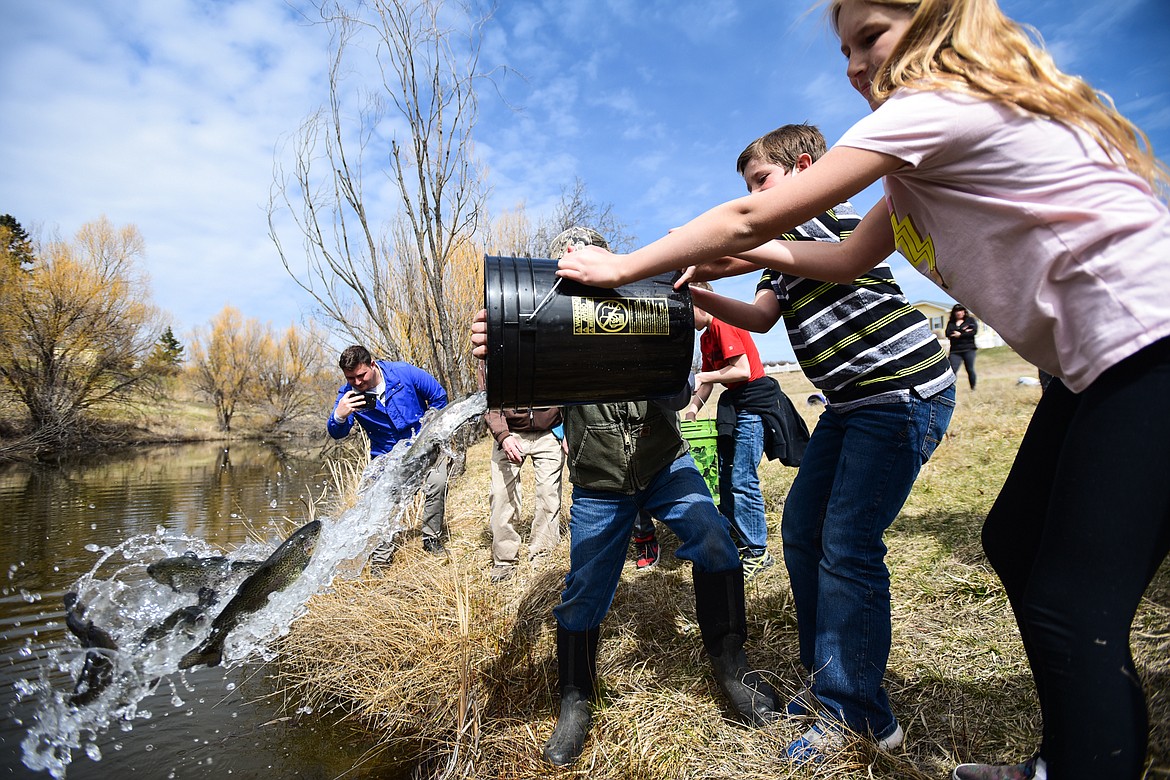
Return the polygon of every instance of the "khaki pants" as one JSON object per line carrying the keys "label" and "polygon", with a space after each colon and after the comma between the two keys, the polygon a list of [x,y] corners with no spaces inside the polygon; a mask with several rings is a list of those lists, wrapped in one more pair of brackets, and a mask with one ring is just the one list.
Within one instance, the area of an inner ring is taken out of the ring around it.
{"label": "khaki pants", "polygon": [[561,479],[564,462],[564,454],[561,444],[551,431],[538,432],[515,432],[523,458],[520,464],[512,463],[498,444],[493,447],[491,472],[490,525],[492,533],[492,556],[494,565],[513,565],[517,563],[521,539],[515,528],[520,516],[521,496],[520,470],[524,460],[531,460],[534,473],[535,487],[535,506],[529,546],[529,559],[552,551],[560,541]]}
{"label": "khaki pants", "polygon": [[421,522],[422,539],[442,539],[444,528],[445,502],[448,477],[448,459],[446,455],[440,455],[439,460],[429,474],[423,486],[425,498]]}

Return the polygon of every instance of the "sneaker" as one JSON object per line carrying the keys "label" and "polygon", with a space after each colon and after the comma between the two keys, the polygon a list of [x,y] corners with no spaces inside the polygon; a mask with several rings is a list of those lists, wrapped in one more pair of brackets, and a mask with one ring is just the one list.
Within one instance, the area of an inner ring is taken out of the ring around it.
{"label": "sneaker", "polygon": [[505,564],[498,564],[493,567],[489,574],[489,579],[492,584],[498,584],[511,579],[514,573],[514,566]]}
{"label": "sneaker", "polygon": [[370,556],[370,561],[372,566],[381,567],[386,567],[392,564],[396,545],[393,539],[388,541],[384,540],[377,545]]}
{"label": "sneaker", "polygon": [[[837,727],[823,720],[819,720],[799,738],[788,745],[785,752],[790,761],[798,765],[823,762],[829,754],[844,748],[846,741],[844,733]],[[875,741],[875,746],[879,751],[888,752],[900,746],[904,740],[904,731],[898,723],[889,735]]]}
{"label": "sneaker", "polygon": [[952,774],[953,780],[1045,780],[1047,776],[1042,759],[1036,756],[1021,764],[1013,765],[995,765],[968,763],[962,764],[955,768]]}
{"label": "sneaker", "polygon": [[445,553],[446,551],[445,547],[441,539],[436,537],[432,538],[428,537],[423,539],[422,546],[425,552],[436,555]]}
{"label": "sneaker", "polygon": [[775,564],[775,559],[766,551],[760,555],[743,557],[742,562],[745,583],[752,580],[755,577],[768,568]]}
{"label": "sneaker", "polygon": [[800,737],[789,744],[785,750],[786,755],[791,762],[798,765],[824,762],[827,753],[834,752],[843,748],[845,742],[843,733],[822,721],[818,721]]}
{"label": "sneaker", "polygon": [[876,748],[882,752],[890,752],[901,746],[904,742],[905,734],[900,724],[895,723],[895,728],[891,733],[875,742]]}
{"label": "sneaker", "polygon": [[634,537],[634,541],[637,553],[636,565],[638,570],[644,571],[653,568],[658,562],[660,555],[660,547],[655,535],[651,534],[644,537]]}

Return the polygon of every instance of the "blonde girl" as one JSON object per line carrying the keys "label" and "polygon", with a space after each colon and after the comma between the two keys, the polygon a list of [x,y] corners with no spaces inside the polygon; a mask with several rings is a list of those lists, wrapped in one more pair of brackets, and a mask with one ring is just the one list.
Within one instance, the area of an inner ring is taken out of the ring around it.
{"label": "blonde girl", "polygon": [[[1042,396],[1009,475],[983,527],[983,546],[1010,599],[1034,676],[1044,725],[1038,753],[1017,765],[960,765],[953,774],[960,780],[1140,778],[1145,762],[1148,714],[1129,648],[1129,627],[1141,597],[1170,546],[1170,306],[1170,215],[1163,200],[1170,178],[1140,131],[1084,81],[1060,72],[1028,31],[1003,15],[994,0],[832,0],[828,10],[847,62],[847,77],[873,109],[809,169],[762,192],[717,206],[669,235],[624,257],[591,248],[564,257],[560,275],[592,285],[617,286],[671,269],[698,266],[695,278],[714,278],[733,256],[801,276],[846,284],[898,249],[914,266],[979,315],[1026,359],[1060,379]],[[863,220],[849,241],[840,244],[767,242],[881,179],[886,197]]]}

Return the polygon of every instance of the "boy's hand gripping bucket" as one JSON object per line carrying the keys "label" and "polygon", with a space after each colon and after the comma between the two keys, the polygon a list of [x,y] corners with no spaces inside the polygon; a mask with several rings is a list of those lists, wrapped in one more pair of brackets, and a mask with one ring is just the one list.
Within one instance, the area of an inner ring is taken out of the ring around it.
{"label": "boy's hand gripping bucket", "polygon": [[485,256],[485,306],[487,313],[487,402],[490,408],[529,407],[641,400],[673,396],[685,388],[691,367],[695,333],[691,298],[687,287],[676,291],[672,285],[678,274],[664,274],[612,290],[587,286],[556,277],[557,261],[549,259]]}

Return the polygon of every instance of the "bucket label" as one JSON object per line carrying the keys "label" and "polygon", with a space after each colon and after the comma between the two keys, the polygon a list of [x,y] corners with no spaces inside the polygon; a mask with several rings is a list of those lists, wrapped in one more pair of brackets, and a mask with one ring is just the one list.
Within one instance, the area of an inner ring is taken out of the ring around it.
{"label": "bucket label", "polygon": [[608,298],[600,299],[572,296],[573,335],[639,335],[670,336],[669,302],[668,298]]}

